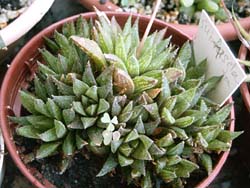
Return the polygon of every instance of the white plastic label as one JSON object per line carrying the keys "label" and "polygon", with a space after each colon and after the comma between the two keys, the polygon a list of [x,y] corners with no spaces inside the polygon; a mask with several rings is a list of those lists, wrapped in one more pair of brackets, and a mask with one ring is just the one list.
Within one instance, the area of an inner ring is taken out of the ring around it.
{"label": "white plastic label", "polygon": [[195,58],[196,62],[200,63],[202,60],[207,59],[208,64],[207,65],[206,79],[207,79],[213,76],[223,76],[222,80],[221,80],[216,88],[209,94],[209,98],[220,105],[223,105],[226,101],[235,91],[245,79],[246,75],[239,64],[235,57],[222,37],[214,24],[211,20],[206,12],[202,10],[202,13],[199,24],[199,28],[197,33],[193,41],[193,45]]}

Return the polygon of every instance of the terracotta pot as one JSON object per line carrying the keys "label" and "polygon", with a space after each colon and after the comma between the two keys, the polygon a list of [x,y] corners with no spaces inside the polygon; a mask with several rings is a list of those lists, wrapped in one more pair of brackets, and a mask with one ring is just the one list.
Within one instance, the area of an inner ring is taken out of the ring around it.
{"label": "terracotta pot", "polygon": [[[43,47],[43,36],[51,36],[56,29],[59,31],[63,23],[74,20],[80,15],[77,15],[63,20],[52,25],[41,32],[29,41],[18,54],[13,61],[4,79],[2,86],[0,104],[1,102],[0,111],[0,121],[3,134],[9,152],[20,171],[38,188],[50,188],[55,187],[42,176],[36,169],[32,169],[29,165],[25,165],[22,161],[22,157],[18,152],[20,148],[16,145],[13,139],[13,136],[15,128],[14,124],[8,121],[7,115],[20,115],[21,109],[20,98],[18,92],[20,88],[27,88],[29,81],[37,67],[36,60],[40,58],[40,56],[37,49]],[[177,45],[182,45],[186,41],[191,39],[188,36],[177,30],[170,25],[159,20],[155,20],[151,31],[158,30],[168,27],[166,37],[172,34],[172,42]],[[204,188],[208,186],[218,174],[227,158],[229,152],[223,152],[220,156],[218,161],[211,175],[202,181],[196,188]],[[144,16],[132,14],[133,22],[138,17],[140,17],[139,27],[141,35],[143,34],[150,18]],[[108,17],[115,16],[120,25],[124,25],[130,14],[128,13],[121,13],[107,12]],[[85,19],[96,18],[96,13],[87,13],[82,15]],[[234,110],[232,108],[230,130],[234,131]]]}
{"label": "terracotta pot", "polygon": [[[10,50],[14,47],[14,43],[24,35],[34,26],[39,22],[52,5],[55,0],[45,0],[47,1],[41,0],[35,0],[27,9],[24,13],[23,13],[6,27],[1,30],[0,31],[0,63],[4,60],[4,56],[5,58]],[[11,47],[9,45],[13,44]],[[3,48],[6,47],[8,48]]]}
{"label": "terracotta pot", "polygon": [[[250,96],[249,87],[247,82],[243,82],[240,87],[240,89],[242,96],[244,102],[246,107],[250,113]],[[238,56],[239,59],[246,60],[248,52],[249,52],[247,48],[243,45],[241,45]],[[245,68],[243,65],[242,67],[245,69]]]}
{"label": "terracotta pot", "polygon": [[[100,0],[78,0],[81,4],[87,8],[87,9],[92,10],[96,7],[100,10],[105,11],[122,11],[120,7],[108,1],[104,4],[100,4]],[[226,41],[232,41],[238,39],[237,33],[231,23],[224,23],[217,25],[218,30]],[[190,25],[178,24],[174,24],[170,23],[170,25],[172,25],[176,28],[182,31],[188,35],[192,38],[194,37],[198,29],[198,26],[196,25]],[[247,30],[250,30],[250,17],[248,17],[240,20],[241,25]]]}

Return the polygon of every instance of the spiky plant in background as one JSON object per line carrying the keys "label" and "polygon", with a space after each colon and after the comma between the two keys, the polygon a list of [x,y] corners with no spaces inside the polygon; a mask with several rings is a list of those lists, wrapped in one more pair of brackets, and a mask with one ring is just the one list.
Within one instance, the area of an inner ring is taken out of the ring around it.
{"label": "spiky plant in background", "polygon": [[70,162],[75,154],[87,147],[87,152],[96,154],[107,159],[97,176],[104,176],[119,167],[128,182],[146,188],[153,187],[159,180],[175,187],[183,187],[186,179],[195,170],[201,167],[206,169],[209,175],[213,167],[213,162],[210,154],[229,150],[232,140],[241,133],[225,131],[228,123],[227,118],[231,109],[231,103],[221,109],[204,96],[213,89],[220,80],[220,77],[215,77],[205,80],[206,61],[196,65],[192,58],[191,44],[187,41],[179,50],[170,43],[171,38],[164,39],[165,30],[155,32],[147,37],[144,45],[139,54],[137,52],[139,44],[138,20],[132,24],[130,17],[122,29],[113,17],[109,21],[105,14],[98,12],[98,18],[95,22],[83,20],[80,16],[76,23],[71,22],[64,25],[61,33],[55,32],[53,39],[45,38],[48,49],[40,50],[46,64],[38,63],[38,70],[33,82],[34,86],[33,92],[20,91],[21,100],[24,107],[31,113],[27,116],[17,117],[10,117],[11,121],[19,124],[16,130],[17,134],[24,137],[35,139],[41,143],[34,152],[34,159],[40,159],[57,154],[61,156],[61,173],[70,167]]}

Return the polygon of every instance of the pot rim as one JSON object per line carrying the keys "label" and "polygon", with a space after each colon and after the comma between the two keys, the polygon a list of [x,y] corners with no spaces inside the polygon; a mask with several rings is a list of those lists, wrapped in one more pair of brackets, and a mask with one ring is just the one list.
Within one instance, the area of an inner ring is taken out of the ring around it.
{"label": "pot rim", "polygon": [[[248,84],[247,82],[243,82],[240,87],[240,91],[245,105],[248,111],[250,112],[250,94]],[[245,60],[247,56],[248,52],[248,49],[242,44],[239,51],[238,56],[239,59]],[[245,66],[242,65],[242,67],[245,71]]]}
{"label": "pot rim", "polygon": [[[88,13],[80,14],[73,16],[69,17],[62,20],[51,25],[43,30],[31,39],[21,50],[14,59],[11,64],[5,76],[2,86],[1,90],[0,107],[0,122],[3,135],[7,148],[13,160],[22,173],[28,178],[31,183],[40,188],[49,188],[54,187],[49,181],[42,183],[47,183],[45,187],[38,179],[34,177],[32,173],[22,161],[18,153],[14,148],[13,138],[10,133],[8,120],[7,117],[8,112],[7,99],[6,99],[9,94],[7,90],[10,80],[13,79],[12,76],[17,65],[23,63],[22,59],[24,55],[30,50],[31,50],[33,45],[40,40],[43,36],[47,35],[52,32],[58,28],[64,23],[69,21],[74,20],[79,17],[79,15],[83,16],[86,18],[94,17],[97,13],[92,12]],[[229,152],[223,152],[220,157],[211,174],[200,182],[196,187],[199,188],[204,188],[208,186],[218,174],[226,160],[228,156]],[[155,20],[154,24],[163,24],[173,29],[178,33],[190,40],[190,37],[185,34],[181,31],[166,23],[160,20]],[[119,12],[105,12],[109,16],[119,16],[123,17],[124,16],[128,17],[131,13]],[[232,108],[231,114],[231,118],[230,131],[234,131],[234,108]],[[140,19],[149,21],[149,18],[146,16],[136,14],[132,14],[132,16],[138,16]],[[232,98],[228,101],[232,103]]]}
{"label": "pot rim", "polygon": [[8,46],[16,41],[29,31],[35,24],[39,22],[52,5],[55,0],[35,0],[22,14],[0,31],[0,49]]}
{"label": "pot rim", "polygon": [[[94,10],[94,6],[101,10],[105,11],[108,10],[121,12],[122,10],[120,7],[113,3],[109,1],[106,2],[106,4],[101,4],[100,5],[99,0],[78,0],[80,3],[88,9],[90,10]],[[221,23],[217,25],[218,30],[226,41],[232,41],[238,39],[238,35],[233,26],[230,22],[225,22],[227,23]],[[194,38],[198,30],[198,25],[192,24],[181,24],[169,23],[167,24],[171,25],[187,34],[190,38]],[[239,21],[242,26],[247,30],[249,30],[250,28],[250,15],[249,17],[241,18]]]}

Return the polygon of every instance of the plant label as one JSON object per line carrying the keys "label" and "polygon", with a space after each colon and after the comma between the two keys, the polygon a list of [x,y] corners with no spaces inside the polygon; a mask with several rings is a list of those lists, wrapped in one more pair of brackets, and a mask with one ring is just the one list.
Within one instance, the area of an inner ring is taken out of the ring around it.
{"label": "plant label", "polygon": [[200,62],[205,59],[207,59],[207,65],[206,80],[213,76],[223,76],[222,79],[217,86],[213,91],[209,93],[209,98],[220,105],[220,106],[224,104],[230,97],[245,79],[246,75],[235,57],[214,24],[211,20],[207,13],[203,9],[199,24],[199,28],[197,33],[193,41],[194,54],[196,62]]}

